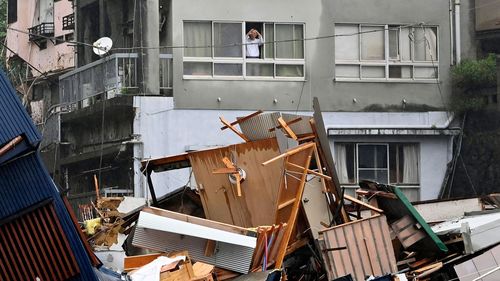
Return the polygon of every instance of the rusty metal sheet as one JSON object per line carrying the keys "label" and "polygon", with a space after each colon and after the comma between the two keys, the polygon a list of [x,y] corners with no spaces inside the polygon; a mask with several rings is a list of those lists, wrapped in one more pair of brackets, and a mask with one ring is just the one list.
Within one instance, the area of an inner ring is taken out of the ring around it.
{"label": "rusty metal sheet", "polygon": [[66,280],[77,275],[80,271],[67,239],[61,227],[52,203],[47,202],[41,206],[38,206],[33,210],[7,221],[0,225],[0,260],[1,267],[0,276],[0,280],[35,280],[38,276],[42,280]]}
{"label": "rusty metal sheet", "polygon": [[396,261],[390,237],[388,225],[385,216],[379,215],[373,217],[352,222],[330,228],[326,230],[322,231],[328,254],[329,261],[326,265],[335,278],[351,274],[355,277],[355,280],[364,280],[365,276],[370,275],[379,276],[397,271]]}

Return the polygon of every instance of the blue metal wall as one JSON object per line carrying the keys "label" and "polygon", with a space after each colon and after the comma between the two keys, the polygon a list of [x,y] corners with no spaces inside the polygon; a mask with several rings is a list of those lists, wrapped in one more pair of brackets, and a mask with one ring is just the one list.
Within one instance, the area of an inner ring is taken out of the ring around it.
{"label": "blue metal wall", "polygon": [[28,143],[26,154],[19,158],[0,165],[0,220],[7,218],[26,208],[49,198],[53,198],[54,206],[62,227],[67,237],[80,269],[80,275],[72,280],[97,280],[87,254],[55,185],[44,166],[36,149],[41,137],[27,113],[22,106],[5,74],[0,69],[0,146],[19,135],[24,135]]}

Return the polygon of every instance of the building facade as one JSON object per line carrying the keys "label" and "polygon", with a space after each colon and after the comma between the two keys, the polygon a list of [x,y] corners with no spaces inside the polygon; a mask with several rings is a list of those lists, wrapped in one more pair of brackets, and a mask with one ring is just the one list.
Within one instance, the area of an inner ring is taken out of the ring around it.
{"label": "building facade", "polygon": [[[412,200],[433,199],[437,197],[446,174],[447,166],[453,155],[453,138],[460,131],[453,126],[453,114],[447,109],[451,93],[450,67],[462,57],[468,56],[472,43],[457,35],[464,30],[455,27],[472,25],[467,15],[455,16],[455,11],[469,11],[469,2],[456,3],[445,0],[436,1],[426,0],[415,2],[389,0],[375,1],[350,0],[284,1],[170,0],[128,1],[75,0],[75,27],[76,41],[90,43],[104,36],[112,38],[114,50],[100,58],[92,53],[92,48],[78,44],[75,70],[59,77],[59,99],[64,106],[61,118],[59,166],[62,184],[79,194],[92,193],[94,176],[98,177],[101,188],[148,197],[139,161],[206,147],[240,142],[231,132],[220,132],[219,115],[231,120],[258,110],[311,114],[313,97],[319,97],[340,179],[348,192],[353,192],[360,179],[372,179],[401,186]],[[191,182],[189,170],[166,172],[153,178],[159,196]],[[252,29],[258,29],[263,42],[258,47],[258,56],[246,57],[246,35]]]}

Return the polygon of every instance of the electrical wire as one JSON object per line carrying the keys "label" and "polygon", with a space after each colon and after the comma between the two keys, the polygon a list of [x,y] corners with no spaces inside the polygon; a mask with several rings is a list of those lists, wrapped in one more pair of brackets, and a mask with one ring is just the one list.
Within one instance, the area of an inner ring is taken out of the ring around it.
{"label": "electrical wire", "polygon": [[[254,43],[232,43],[230,44],[218,45],[212,44],[192,46],[188,45],[153,46],[125,47],[113,47],[109,50],[115,51],[128,50],[161,49],[186,49],[209,48],[228,48],[240,46],[246,46]],[[362,31],[351,33],[333,34],[321,36],[309,37],[298,39],[290,39],[266,41],[262,44],[288,43],[293,42],[312,41],[340,37],[347,37],[370,33],[385,32],[385,29],[373,29],[371,30]],[[99,48],[91,44],[73,40],[67,41],[63,39],[28,32],[10,27],[6,29],[29,35],[59,42],[88,46],[86,47]],[[412,24],[398,26],[393,28],[388,28],[388,30],[399,30],[400,28],[417,27],[425,24],[421,22]]]}

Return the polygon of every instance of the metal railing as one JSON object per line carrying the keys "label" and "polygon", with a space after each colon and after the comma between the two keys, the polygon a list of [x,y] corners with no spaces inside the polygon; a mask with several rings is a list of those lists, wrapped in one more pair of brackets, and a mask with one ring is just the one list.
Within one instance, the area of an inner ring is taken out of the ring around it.
{"label": "metal railing", "polygon": [[74,23],[75,16],[74,18],[74,13],[68,15],[63,17],[62,20],[62,29],[65,30],[73,30],[75,22]]}
{"label": "metal railing", "polygon": [[[91,63],[60,76],[59,81],[59,87],[60,103],[68,106],[69,110],[79,103],[82,108],[91,103],[91,98],[99,95],[104,94],[104,98],[108,99],[121,94],[132,94],[137,93],[139,87],[137,75],[139,69],[138,62],[138,54],[134,53],[116,53]],[[172,89],[172,54],[160,54],[159,63],[160,69],[159,73],[160,89]]]}
{"label": "metal railing", "polygon": [[45,22],[47,23],[42,23],[32,27],[28,28],[29,36],[29,41],[36,41],[45,40],[45,38],[40,36],[53,36],[54,34],[54,23],[52,22]]}

